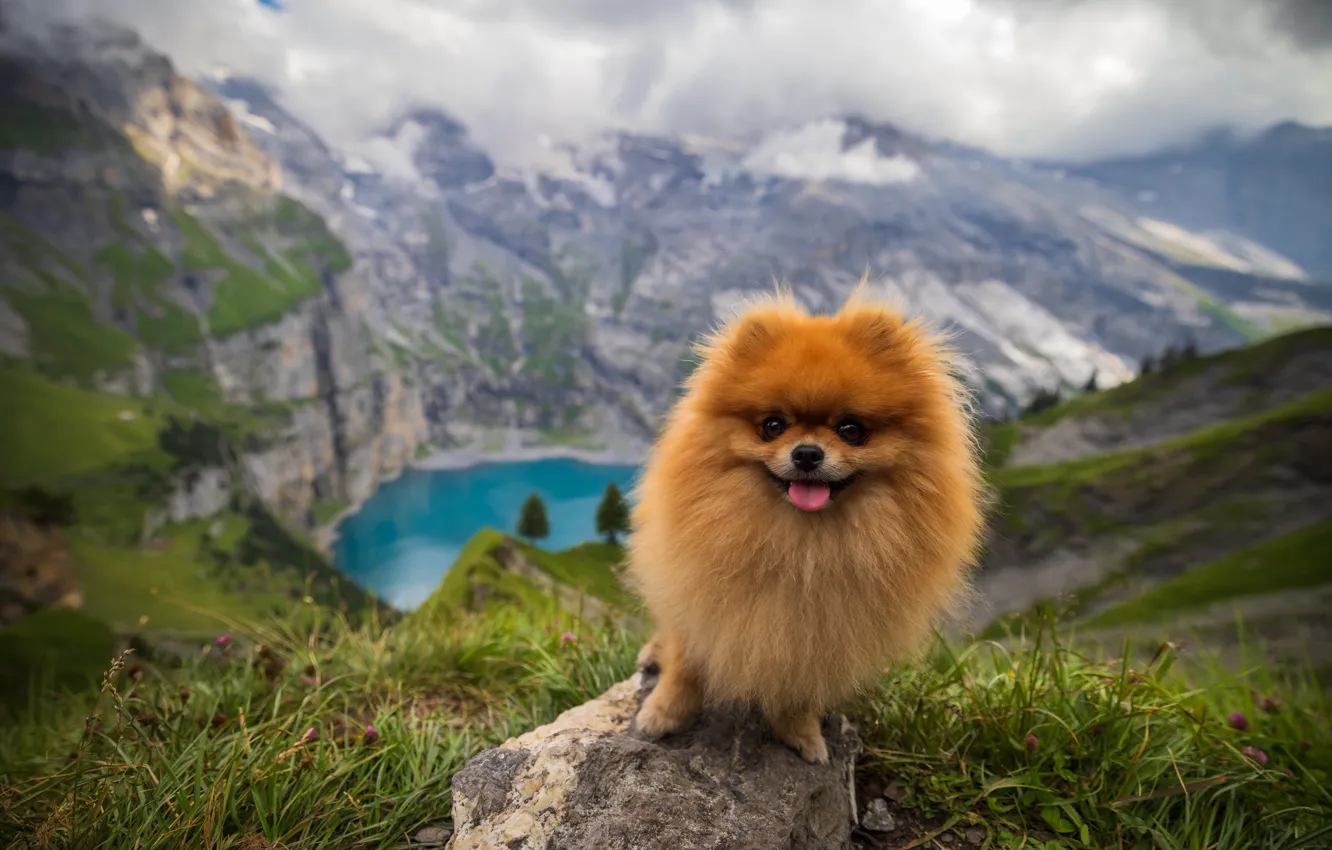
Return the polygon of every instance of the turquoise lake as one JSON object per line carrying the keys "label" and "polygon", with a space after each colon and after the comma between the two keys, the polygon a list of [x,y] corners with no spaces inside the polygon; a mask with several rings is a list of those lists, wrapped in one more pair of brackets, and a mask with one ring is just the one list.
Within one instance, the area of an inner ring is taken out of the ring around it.
{"label": "turquoise lake", "polygon": [[522,502],[535,491],[546,503],[551,535],[539,544],[547,549],[563,549],[595,538],[595,512],[608,483],[613,482],[628,496],[638,471],[638,467],[594,465],[567,459],[489,464],[454,470],[409,470],[380,488],[357,513],[345,519],[338,527],[339,537],[333,548],[338,568],[401,610],[415,608],[434,591],[468,539],[483,526],[513,532]]}

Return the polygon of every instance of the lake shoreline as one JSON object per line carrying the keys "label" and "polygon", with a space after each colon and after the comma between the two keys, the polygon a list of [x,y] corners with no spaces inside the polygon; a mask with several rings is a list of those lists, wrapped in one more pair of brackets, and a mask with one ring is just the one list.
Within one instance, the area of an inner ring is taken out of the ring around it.
{"label": "lake shoreline", "polygon": [[316,547],[326,556],[332,558],[334,548],[340,536],[340,527],[346,519],[359,512],[381,487],[392,482],[410,470],[430,472],[463,470],[482,466],[564,459],[572,460],[592,465],[636,467],[643,465],[648,448],[646,444],[626,443],[614,448],[589,449],[565,444],[546,444],[534,445],[523,442],[524,434],[520,432],[505,432],[504,446],[493,449],[472,446],[436,450],[423,458],[412,460],[381,478],[368,498],[348,506],[326,525],[315,530],[313,534]]}
{"label": "lake shoreline", "polygon": [[594,465],[609,466],[641,466],[645,457],[646,449],[584,449],[571,446],[553,445],[507,447],[496,452],[478,449],[444,449],[409,464],[410,468],[428,471],[446,471],[463,469],[486,465],[529,462],[558,459],[567,459]]}

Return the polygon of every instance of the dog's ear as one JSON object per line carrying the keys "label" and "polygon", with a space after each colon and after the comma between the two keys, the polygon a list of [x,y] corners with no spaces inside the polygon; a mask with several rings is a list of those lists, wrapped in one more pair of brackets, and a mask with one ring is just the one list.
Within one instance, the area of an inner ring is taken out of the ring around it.
{"label": "dog's ear", "polygon": [[738,319],[730,334],[728,347],[733,357],[750,359],[760,356],[775,340],[778,321],[774,308],[764,307],[751,310]]}
{"label": "dog's ear", "polygon": [[873,356],[891,351],[899,341],[904,322],[902,317],[890,311],[874,307],[859,307],[843,312],[840,318],[845,322],[850,336]]}

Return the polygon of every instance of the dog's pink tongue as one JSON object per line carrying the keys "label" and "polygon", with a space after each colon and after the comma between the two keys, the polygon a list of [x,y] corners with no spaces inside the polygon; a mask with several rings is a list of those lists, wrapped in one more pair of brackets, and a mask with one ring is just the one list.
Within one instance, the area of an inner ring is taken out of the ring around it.
{"label": "dog's pink tongue", "polygon": [[805,511],[816,511],[822,508],[830,499],[830,488],[828,484],[820,482],[802,482],[798,481],[789,483],[788,495],[792,503],[798,508]]}

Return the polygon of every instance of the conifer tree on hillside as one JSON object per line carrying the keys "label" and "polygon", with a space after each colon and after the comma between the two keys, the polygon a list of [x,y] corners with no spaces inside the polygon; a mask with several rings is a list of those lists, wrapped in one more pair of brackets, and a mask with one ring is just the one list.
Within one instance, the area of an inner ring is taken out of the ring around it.
{"label": "conifer tree on hillside", "polygon": [[1166,347],[1159,359],[1160,371],[1167,371],[1175,365],[1179,359],[1179,353],[1173,345]]}
{"label": "conifer tree on hillside", "polygon": [[1140,375],[1147,375],[1153,373],[1155,366],[1155,359],[1149,355],[1143,357],[1141,362]]}
{"label": "conifer tree on hillside", "polygon": [[1093,370],[1087,382],[1083,388],[1083,393],[1096,393],[1099,389],[1097,381],[1098,377],[1098,371],[1094,369]]}
{"label": "conifer tree on hillside", "polygon": [[609,544],[617,544],[617,534],[627,534],[630,529],[630,513],[629,508],[616,484],[612,482],[608,484],[596,515],[596,532],[604,537]]}
{"label": "conifer tree on hillside", "polygon": [[1023,410],[1022,417],[1033,416],[1058,405],[1062,400],[1061,391],[1057,388],[1049,390],[1041,390],[1036,393]]}
{"label": "conifer tree on hillside", "polygon": [[523,504],[520,513],[517,526],[517,533],[531,542],[546,538],[549,534],[549,524],[544,504],[538,494],[532,493]]}

